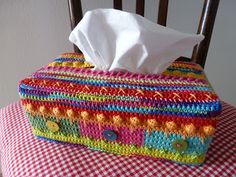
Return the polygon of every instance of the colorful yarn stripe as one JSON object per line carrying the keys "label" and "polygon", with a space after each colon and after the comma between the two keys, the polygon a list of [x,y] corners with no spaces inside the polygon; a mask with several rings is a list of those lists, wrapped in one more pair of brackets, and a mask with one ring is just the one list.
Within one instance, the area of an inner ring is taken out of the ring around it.
{"label": "colorful yarn stripe", "polygon": [[103,140],[95,140],[85,137],[81,137],[78,139],[74,137],[67,137],[53,134],[49,133],[44,133],[35,129],[33,129],[33,134],[37,135],[35,136],[43,137],[56,140],[65,142],[82,144],[92,148],[95,147],[99,150],[105,151],[117,154],[124,155],[134,155],[147,156],[159,158],[169,159],[173,161],[180,162],[193,165],[199,165],[203,163],[205,159],[205,155],[190,155],[178,153],[175,153],[163,150],[156,149],[152,149],[147,147],[137,147],[133,145],[128,145],[116,143],[108,143]]}
{"label": "colorful yarn stripe", "polygon": [[142,155],[163,158],[184,163],[198,164],[204,161],[207,150],[210,146],[221,109],[221,104],[218,97],[209,83],[201,67],[197,64],[186,62],[174,62],[166,71],[161,74],[151,74],[151,75],[117,71],[106,72],[93,70],[93,66],[86,62],[82,54],[65,53],[60,56],[47,66],[43,67],[31,76],[21,81],[19,87],[19,91],[22,104],[28,115],[34,134],[38,136],[66,142],[83,144],[92,148],[125,155]]}
{"label": "colorful yarn stripe", "polygon": [[[168,150],[168,151],[177,153],[179,152],[172,148],[172,142],[178,139],[182,138],[180,134],[169,134],[167,139],[165,133],[161,131],[153,131],[150,135],[147,130],[143,135],[142,129],[136,129],[132,132],[128,129],[124,127],[120,127],[119,130],[120,133],[117,142],[125,144],[133,144],[139,146],[143,145],[152,148],[164,150]],[[60,125],[60,130],[56,134],[63,136],[68,136],[72,135],[78,138],[81,136],[87,137],[95,139],[104,139],[102,135],[102,131],[106,129],[111,129],[115,130],[117,128],[112,125],[104,125],[99,129],[98,123],[89,122],[85,123],[82,121],[74,122],[72,123],[67,120],[63,119],[58,120],[58,121],[54,118],[48,118],[47,121],[53,121]],[[197,137],[189,137],[186,139],[188,142],[188,149],[184,152],[187,154],[195,154],[200,155],[206,153],[207,150],[211,141],[211,138],[206,139],[203,144]],[[49,131],[46,124],[46,120],[42,117],[38,116],[34,116],[34,119],[32,116],[28,115],[32,127],[33,127],[45,133],[50,133],[50,129]],[[81,128],[79,132],[79,127]]]}

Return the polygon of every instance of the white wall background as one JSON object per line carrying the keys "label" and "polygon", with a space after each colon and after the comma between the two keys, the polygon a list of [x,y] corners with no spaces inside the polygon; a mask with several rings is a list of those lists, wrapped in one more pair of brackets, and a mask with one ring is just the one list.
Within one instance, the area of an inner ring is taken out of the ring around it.
{"label": "white wall background", "polygon": [[[72,51],[72,46],[67,39],[70,32],[68,9],[66,0],[23,0],[19,1],[15,0],[0,0],[0,108],[19,99],[17,91],[17,82],[33,72],[38,68],[46,64],[56,56],[61,53],[65,52]],[[235,94],[236,82],[236,73],[235,69],[236,65],[235,55],[236,47],[236,37],[235,33],[236,23],[236,13],[235,9],[236,5],[236,0],[221,0],[219,8],[211,44],[205,69],[209,79],[217,92],[223,100],[236,106],[236,98]],[[186,32],[195,32],[199,18],[202,2],[204,0],[170,0],[168,26]],[[83,0],[84,11],[98,7],[103,7],[105,8],[112,7],[112,0]],[[157,0],[146,0],[146,17],[156,22]],[[135,0],[124,0],[124,4],[125,10],[134,12],[135,6]]]}

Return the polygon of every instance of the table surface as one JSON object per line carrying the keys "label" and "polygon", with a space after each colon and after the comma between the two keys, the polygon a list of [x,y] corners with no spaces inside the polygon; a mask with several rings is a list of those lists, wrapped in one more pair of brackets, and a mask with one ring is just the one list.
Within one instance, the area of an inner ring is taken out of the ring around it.
{"label": "table surface", "polygon": [[235,108],[223,102],[223,109],[213,142],[208,152],[206,162],[200,166],[192,166],[182,165],[158,159],[152,159],[130,156],[120,156],[98,151],[94,151],[86,148],[81,148],[80,146],[54,143],[39,139],[32,135],[29,123],[23,111],[19,102],[17,102],[6,107],[0,110],[0,145],[2,172],[4,177],[21,177],[57,176],[110,176],[128,177],[135,176],[194,176],[198,177],[201,176],[236,176],[236,108]]}

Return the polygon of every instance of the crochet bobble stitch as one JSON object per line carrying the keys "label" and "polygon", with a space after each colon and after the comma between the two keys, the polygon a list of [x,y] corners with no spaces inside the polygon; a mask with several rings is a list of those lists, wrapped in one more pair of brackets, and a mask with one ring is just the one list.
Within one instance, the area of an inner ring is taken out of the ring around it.
{"label": "crochet bobble stitch", "polygon": [[210,85],[202,69],[199,65],[193,63],[179,62],[175,62],[168,67],[162,74],[139,74],[127,72],[115,71],[108,72],[92,70],[93,66],[86,62],[82,54],[66,53],[58,57],[53,62],[39,70],[31,76],[21,81],[19,87],[19,91],[21,98],[21,102],[28,116],[30,123],[33,128],[33,133],[37,136],[66,142],[82,144],[92,148],[119,154],[128,155],[141,155],[163,158],[179,162],[193,164],[199,164],[203,162],[208,148],[213,136],[221,109],[221,105],[219,99]]}
{"label": "crochet bobble stitch", "polygon": [[119,115],[109,116],[111,117],[106,117],[103,113],[95,114],[91,114],[87,111],[77,112],[70,108],[68,109],[64,109],[56,107],[51,107],[53,108],[42,106],[37,107],[30,103],[25,104],[22,100],[23,107],[24,106],[26,111],[32,115],[43,115],[43,117],[56,117],[59,119],[65,119],[63,118],[69,119],[72,124],[75,121],[81,120],[85,120],[91,122],[104,123],[114,125],[118,126],[116,127],[124,126],[132,128],[137,128],[148,129],[149,132],[156,130],[162,131],[168,133],[176,133],[181,134],[184,136],[197,136],[201,138],[206,137],[213,136],[215,129],[216,120],[206,122],[205,125],[196,127],[193,123],[186,122],[186,124],[180,124],[183,122],[176,122],[169,120],[165,121],[165,117],[161,120],[153,118],[154,119],[141,120],[137,117],[123,118]]}

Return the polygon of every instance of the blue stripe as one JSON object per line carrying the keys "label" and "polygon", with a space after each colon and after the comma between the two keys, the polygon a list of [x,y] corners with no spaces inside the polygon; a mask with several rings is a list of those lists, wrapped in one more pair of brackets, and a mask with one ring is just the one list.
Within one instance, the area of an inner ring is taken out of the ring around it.
{"label": "blue stripe", "polygon": [[59,62],[70,61],[78,61],[83,62],[86,60],[83,58],[58,58],[53,61]]}
{"label": "blue stripe", "polygon": [[[84,108],[92,110],[99,110],[114,111],[129,112],[145,114],[158,115],[160,114],[169,115],[186,116],[186,118],[199,117],[203,117],[201,118],[208,117],[209,117],[209,115],[215,116],[214,115],[218,114],[218,110],[214,107],[212,108],[215,109],[211,112],[209,112],[205,110],[191,110],[183,109],[183,106],[179,106],[181,107],[176,111],[172,111],[167,109],[171,108],[167,106],[167,107],[161,106],[163,107],[156,107],[158,108],[162,108],[162,109],[166,108],[167,110],[159,110],[155,108],[154,109],[146,108],[135,107],[127,106],[122,106],[110,104],[101,104],[101,101],[99,105],[92,105],[93,101],[83,100],[75,100],[78,102],[75,104],[70,103],[66,102],[62,102],[68,100],[74,100],[72,99],[63,99],[59,101],[61,102],[57,102],[58,104],[72,106],[79,108]],[[42,101],[49,101],[45,99],[49,97],[39,97],[41,99],[38,99],[38,95],[32,98]],[[22,97],[28,97],[28,95],[24,95],[24,93],[20,93]],[[33,99],[31,98],[30,98],[28,99]]]}

